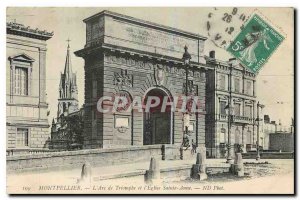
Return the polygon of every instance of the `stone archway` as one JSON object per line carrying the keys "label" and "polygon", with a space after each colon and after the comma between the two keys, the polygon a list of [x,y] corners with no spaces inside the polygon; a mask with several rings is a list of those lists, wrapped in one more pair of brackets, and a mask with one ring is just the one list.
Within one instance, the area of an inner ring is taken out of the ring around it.
{"label": "stone archway", "polygon": [[150,109],[147,113],[144,108],[144,111],[143,116],[144,114],[144,124],[143,143],[144,145],[165,144],[171,144],[172,142],[172,113],[170,107],[171,106],[167,106],[165,112],[162,112],[161,110],[163,99],[168,96],[168,101],[171,101],[172,98],[163,90],[159,88],[153,88],[146,93],[144,101],[145,106],[149,96],[153,96],[157,97],[161,100],[159,105],[155,107]]}

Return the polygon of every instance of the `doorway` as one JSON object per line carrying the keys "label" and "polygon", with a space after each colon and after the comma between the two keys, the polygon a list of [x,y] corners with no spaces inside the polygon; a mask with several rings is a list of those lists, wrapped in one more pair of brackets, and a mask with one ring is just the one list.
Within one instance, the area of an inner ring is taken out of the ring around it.
{"label": "doorway", "polygon": [[168,97],[168,101],[172,101],[170,97],[167,93],[162,90],[158,88],[156,88],[151,90],[147,93],[145,97],[144,104],[145,106],[149,96],[154,96],[159,97],[160,101],[159,105],[150,109],[147,113],[144,108],[144,128],[143,143],[144,145],[165,144],[171,144],[172,142],[172,114],[170,106],[167,106],[165,111],[161,110],[162,105],[164,97]]}

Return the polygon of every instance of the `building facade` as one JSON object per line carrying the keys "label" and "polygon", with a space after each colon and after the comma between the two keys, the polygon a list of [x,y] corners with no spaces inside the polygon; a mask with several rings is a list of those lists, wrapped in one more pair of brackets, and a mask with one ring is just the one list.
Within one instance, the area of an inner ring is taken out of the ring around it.
{"label": "building facade", "polygon": [[275,121],[271,121],[269,115],[264,115],[264,120],[263,127],[262,127],[264,131],[263,132],[263,148],[264,150],[268,150],[270,146],[270,134],[272,133],[276,133],[277,131],[277,125]]}
{"label": "building facade", "polygon": [[50,139],[49,126],[47,114],[48,105],[46,101],[46,41],[52,37],[54,33],[51,33],[12,22],[8,22],[6,25],[7,36],[6,51],[7,55],[6,66],[6,75],[7,79],[6,90],[6,143],[8,149],[19,149],[42,148],[47,147],[46,143]]}
{"label": "building facade", "polygon": [[[206,98],[206,133],[205,137],[207,154],[211,157],[219,158],[226,157],[227,153],[227,145],[231,144],[232,156],[234,151],[241,147],[244,152],[255,148],[256,146],[257,127],[255,119],[257,118],[256,113],[256,76],[243,67],[236,59],[230,59],[228,62],[220,61],[215,58],[215,52],[211,50],[209,57],[207,57],[207,63],[208,67],[213,69],[207,71]],[[232,107],[230,124],[228,120],[228,107]],[[228,136],[230,131],[230,138]]]}
{"label": "building facade", "polygon": [[[191,114],[189,132],[191,139],[201,147],[205,147],[205,116],[206,72],[207,68],[203,54],[205,37],[195,34],[130,17],[107,11],[103,11],[84,20],[86,27],[86,43],[83,49],[74,53],[84,59],[85,78],[84,127],[84,148],[104,148],[135,145],[137,146],[157,144],[166,144],[181,145],[183,136],[183,113],[178,111],[160,112],[158,108],[152,112],[137,111],[125,112],[120,111],[103,113],[97,111],[97,102],[101,97],[119,95],[131,100],[138,96],[145,100],[150,96],[155,96],[162,98],[166,96],[172,102],[175,97],[182,96],[187,88],[189,95],[197,95],[204,102],[198,113]],[[188,73],[188,86],[185,88],[185,67],[182,60],[185,45],[192,57]]]}

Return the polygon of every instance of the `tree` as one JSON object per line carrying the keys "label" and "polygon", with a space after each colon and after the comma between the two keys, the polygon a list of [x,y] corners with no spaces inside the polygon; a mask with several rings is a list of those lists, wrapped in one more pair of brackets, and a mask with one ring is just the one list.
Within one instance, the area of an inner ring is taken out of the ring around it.
{"label": "tree", "polygon": [[83,117],[80,115],[72,115],[64,118],[63,127],[64,127],[62,130],[64,139],[68,141],[68,149],[80,148],[81,150],[83,143]]}

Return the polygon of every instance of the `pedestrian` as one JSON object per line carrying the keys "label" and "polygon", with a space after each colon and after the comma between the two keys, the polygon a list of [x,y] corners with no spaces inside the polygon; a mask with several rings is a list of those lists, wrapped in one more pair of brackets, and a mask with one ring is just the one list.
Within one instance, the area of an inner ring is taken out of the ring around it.
{"label": "pedestrian", "polygon": [[192,146],[191,153],[193,156],[196,152],[196,148],[197,148],[196,144],[192,138]]}

